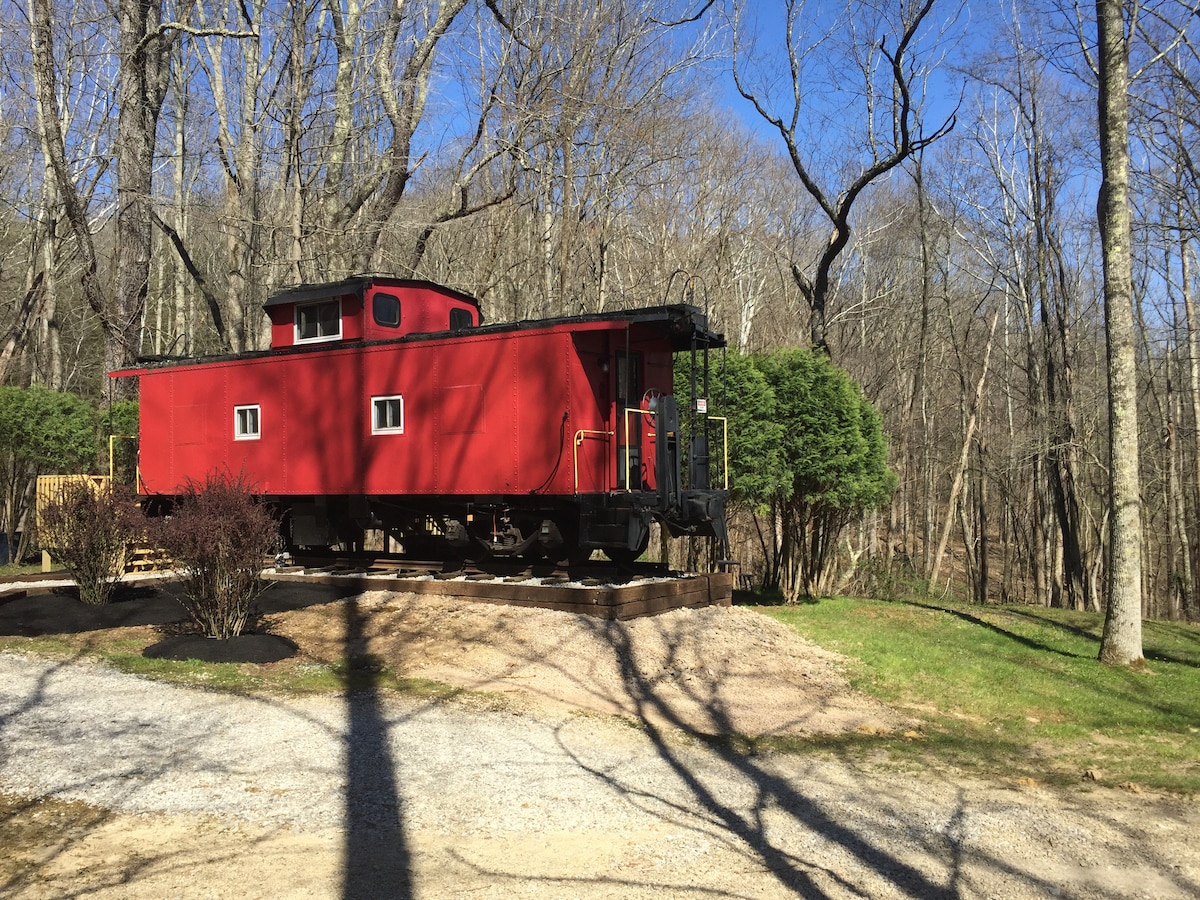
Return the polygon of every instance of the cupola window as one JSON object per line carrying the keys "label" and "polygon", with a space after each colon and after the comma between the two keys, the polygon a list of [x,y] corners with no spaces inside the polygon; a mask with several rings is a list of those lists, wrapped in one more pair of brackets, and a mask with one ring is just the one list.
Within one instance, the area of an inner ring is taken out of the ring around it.
{"label": "cupola window", "polygon": [[296,342],[335,340],[341,336],[341,301],[337,299],[316,303],[296,305]]}
{"label": "cupola window", "polygon": [[399,327],[401,320],[401,306],[399,298],[392,294],[378,293],[373,297],[372,306],[374,320],[377,325],[392,328]]}

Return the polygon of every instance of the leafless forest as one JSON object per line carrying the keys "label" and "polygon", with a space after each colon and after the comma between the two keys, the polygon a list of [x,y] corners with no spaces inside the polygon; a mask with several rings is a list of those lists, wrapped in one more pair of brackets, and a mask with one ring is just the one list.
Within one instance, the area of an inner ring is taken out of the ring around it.
{"label": "leafless forest", "polygon": [[[687,300],[705,306],[736,352],[817,345],[854,376],[882,414],[899,483],[891,505],[845,533],[844,565],[976,598],[1104,609],[1111,557],[1109,372],[1098,194],[1102,176],[1097,8],[1047,0],[1011,3],[780,0],[302,0],[17,0],[0,11],[0,384],[41,384],[107,401],[133,380],[109,381],[103,373],[147,354],[194,354],[265,347],[269,332],[259,304],[277,287],[371,271],[433,279],[478,296],[492,322]],[[1129,197],[1136,374],[1143,611],[1147,616],[1200,618],[1200,337],[1197,333],[1200,57],[1193,0],[1152,0],[1122,7],[1128,75]],[[749,559],[753,526],[742,521]]]}

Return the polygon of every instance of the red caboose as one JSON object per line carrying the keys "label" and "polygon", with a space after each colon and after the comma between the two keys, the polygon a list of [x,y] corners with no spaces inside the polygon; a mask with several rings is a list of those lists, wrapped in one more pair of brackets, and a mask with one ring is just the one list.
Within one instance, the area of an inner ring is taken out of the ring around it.
{"label": "red caboose", "polygon": [[158,360],[116,376],[140,375],[140,492],[167,501],[185,485],[221,468],[243,473],[279,507],[290,547],[357,546],[365,529],[381,529],[413,552],[436,552],[438,544],[464,555],[545,553],[558,559],[601,548],[615,558],[635,556],[646,547],[651,520],[660,520],[675,534],[724,535],[725,492],[708,486],[706,416],[691,436],[689,485],[682,483],[680,416],[673,394],[673,353],[724,346],[699,309],[683,305],[482,327],[478,303],[467,295],[426,282],[375,277],[283,290],[264,304],[272,323],[272,350],[196,360]]}

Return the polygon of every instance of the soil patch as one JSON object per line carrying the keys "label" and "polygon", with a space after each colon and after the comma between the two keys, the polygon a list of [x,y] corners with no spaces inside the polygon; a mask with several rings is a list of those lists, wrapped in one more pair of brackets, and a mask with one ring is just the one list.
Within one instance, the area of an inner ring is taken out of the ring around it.
{"label": "soil patch", "polygon": [[161,582],[125,591],[118,603],[92,608],[67,593],[31,595],[0,604],[0,636],[85,635],[89,647],[108,639],[144,642],[145,656],[284,666],[351,663],[367,658],[402,678],[424,679],[499,697],[514,710],[578,710],[622,716],[705,734],[784,735],[855,731],[884,732],[908,727],[898,714],[850,689],[841,657],[809,643],[786,626],[738,606],[686,609],[629,621],[607,621],[580,614],[468,601],[447,596],[377,591],[355,594],[352,588],[277,582],[255,604],[259,632],[230,643],[190,635],[177,584]]}
{"label": "soil patch", "polygon": [[808,642],[782,624],[747,609],[726,606],[676,610],[657,616],[614,622],[574,613],[473,602],[450,597],[376,591],[272,617],[272,630],[295,641],[305,655],[328,664],[369,657],[401,677],[420,678],[504,697],[515,710],[580,710],[622,716],[705,734],[784,735],[856,731],[885,732],[907,727],[906,720],[877,702],[850,690],[842,657]]}
{"label": "soil patch", "polygon": [[0,635],[31,637],[55,634],[75,634],[117,628],[167,625],[186,619],[186,614],[170,586],[122,586],[117,592],[112,603],[102,606],[91,606],[80,601],[74,587],[42,591],[33,591],[0,604]]}

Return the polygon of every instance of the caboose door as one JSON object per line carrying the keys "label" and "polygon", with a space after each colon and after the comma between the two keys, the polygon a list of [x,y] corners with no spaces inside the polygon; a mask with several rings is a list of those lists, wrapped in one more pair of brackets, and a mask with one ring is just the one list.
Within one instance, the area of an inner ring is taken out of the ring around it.
{"label": "caboose door", "polygon": [[620,490],[641,490],[643,481],[643,425],[639,411],[641,395],[641,354],[630,352],[618,352],[615,359],[616,405],[616,451],[617,485]]}

